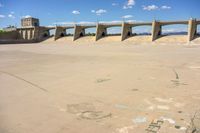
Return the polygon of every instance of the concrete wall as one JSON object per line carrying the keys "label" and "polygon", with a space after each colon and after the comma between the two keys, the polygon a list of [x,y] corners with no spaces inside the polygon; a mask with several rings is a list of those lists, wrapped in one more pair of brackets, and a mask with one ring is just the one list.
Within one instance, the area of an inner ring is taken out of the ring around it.
{"label": "concrete wall", "polygon": [[161,35],[162,29],[160,22],[154,21],[153,20],[152,27],[152,41],[154,41]]}
{"label": "concrete wall", "polygon": [[30,40],[34,39],[34,35],[33,37],[34,33],[34,29],[19,29],[21,30],[17,30],[20,36],[19,35],[18,39]]}
{"label": "concrete wall", "polygon": [[47,27],[31,27],[29,28],[21,28],[17,29],[17,31],[19,34],[18,38],[16,39],[23,40],[31,40],[40,41],[44,39],[46,34],[46,37],[49,37],[50,36],[50,32],[48,31],[51,30]]}
{"label": "concrete wall", "polygon": [[19,38],[20,34],[16,31],[12,31],[8,32],[4,32],[0,33],[0,40],[15,40]]}
{"label": "concrete wall", "polygon": [[50,32],[51,28],[45,27],[35,27],[34,31],[35,30],[34,34],[35,32],[34,38],[35,40],[40,41],[45,39],[46,38],[50,37]]}

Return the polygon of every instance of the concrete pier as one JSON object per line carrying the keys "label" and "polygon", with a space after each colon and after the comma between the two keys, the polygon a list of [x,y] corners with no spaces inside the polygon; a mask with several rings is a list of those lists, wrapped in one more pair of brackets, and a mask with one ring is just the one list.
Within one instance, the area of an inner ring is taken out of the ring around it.
{"label": "concrete pier", "polygon": [[123,22],[122,27],[121,40],[122,41],[123,41],[128,37],[132,35],[132,25],[128,23]]}
{"label": "concrete pier", "polygon": [[122,27],[122,24],[112,23],[106,23],[108,24],[104,23],[99,23],[97,24],[96,33],[96,41],[103,37],[107,35],[107,28],[116,27]]}
{"label": "concrete pier", "polygon": [[197,35],[197,24],[198,26],[196,19],[190,19],[188,23],[188,41],[193,41],[191,40],[195,39],[196,33]]}
{"label": "concrete pier", "polygon": [[74,41],[81,37],[82,36],[86,35],[85,34],[85,29],[81,26],[75,25],[74,35],[73,40]]}
{"label": "concrete pier", "polygon": [[60,39],[58,38],[62,37],[66,35],[66,27],[56,26],[54,40]]}
{"label": "concrete pier", "polygon": [[94,28],[97,26],[93,25],[75,25],[75,27],[73,41],[77,40],[77,39],[86,35],[85,30],[89,28]]}
{"label": "concrete pier", "polygon": [[121,37],[122,35],[121,40],[122,41],[124,41],[127,37],[132,35],[134,30],[133,31],[131,30],[135,27],[142,26],[152,26],[152,23],[150,22],[131,22],[127,23],[129,22],[124,22],[122,25],[122,32]]}
{"label": "concrete pier", "polygon": [[107,28],[102,24],[97,24],[96,33],[95,41],[96,40],[97,41],[104,36],[108,35],[107,34]]}
{"label": "concrete pier", "polygon": [[155,41],[161,34],[162,30],[160,22],[156,21],[153,21],[152,26],[152,41]]}

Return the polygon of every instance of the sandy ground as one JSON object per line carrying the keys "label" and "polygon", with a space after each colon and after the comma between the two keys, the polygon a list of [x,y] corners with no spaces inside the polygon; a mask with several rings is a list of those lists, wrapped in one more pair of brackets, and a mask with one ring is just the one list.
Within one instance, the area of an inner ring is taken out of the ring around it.
{"label": "sandy ground", "polygon": [[[115,42],[108,44],[101,41],[99,44],[87,43],[87,39],[79,39],[82,44],[76,45],[69,42],[63,43],[67,38],[63,38],[55,42],[49,40],[43,43],[37,44],[28,44],[0,45],[0,133],[147,133],[146,129],[153,128],[156,132],[163,133],[184,133],[190,122],[190,120],[194,114],[200,107],[200,91],[199,87],[200,79],[200,45],[187,44],[167,45],[147,44],[132,44],[127,41],[124,43]],[[161,129],[151,125],[152,120]]]}

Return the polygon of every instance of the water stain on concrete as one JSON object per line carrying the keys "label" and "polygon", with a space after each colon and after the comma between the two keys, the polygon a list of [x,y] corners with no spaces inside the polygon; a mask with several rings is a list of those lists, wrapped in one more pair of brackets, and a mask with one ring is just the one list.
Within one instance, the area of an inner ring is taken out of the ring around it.
{"label": "water stain on concrete", "polygon": [[167,121],[171,124],[175,124],[176,123],[175,120],[171,119],[173,118],[162,117],[164,116],[160,117],[161,120],[166,121]]}
{"label": "water stain on concrete", "polygon": [[163,105],[157,105],[157,108],[163,110],[169,110],[171,108],[169,106]]}
{"label": "water stain on concrete", "polygon": [[67,112],[70,113],[75,114],[87,111],[89,110],[94,111],[95,110],[95,106],[93,104],[89,103],[81,103],[79,104],[68,104],[67,107]]}
{"label": "water stain on concrete", "polygon": [[115,108],[122,109],[128,109],[129,107],[125,105],[121,104],[115,104]]}
{"label": "water stain on concrete", "polygon": [[107,118],[111,118],[112,117],[112,113],[107,113],[103,111],[97,111],[94,105],[90,103],[82,103],[78,104],[68,104],[67,107],[67,112],[69,113],[76,114],[77,117],[81,119],[96,120]]}
{"label": "water stain on concrete", "polygon": [[107,113],[102,111],[84,111],[86,112],[81,112],[79,115],[80,118],[84,119],[93,120],[97,120],[107,118],[111,118],[112,116],[112,114],[111,113]]}

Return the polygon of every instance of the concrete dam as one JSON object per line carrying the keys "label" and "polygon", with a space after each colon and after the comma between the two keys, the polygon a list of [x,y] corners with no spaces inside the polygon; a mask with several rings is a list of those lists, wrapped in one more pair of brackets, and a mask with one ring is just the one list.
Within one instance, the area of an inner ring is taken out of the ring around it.
{"label": "concrete dam", "polygon": [[73,37],[72,41],[75,41],[82,37],[86,36],[86,30],[90,28],[94,28],[96,29],[95,34],[94,41],[97,41],[104,37],[108,36],[107,28],[118,27],[122,28],[121,29],[120,37],[120,41],[123,41],[132,36],[134,37],[134,29],[135,27],[144,26],[150,26],[152,29],[150,36],[151,34],[151,40],[152,42],[156,40],[162,36],[162,27],[168,25],[186,25],[188,26],[187,37],[187,41],[189,42],[193,40],[198,36],[197,31],[197,26],[200,25],[200,20],[194,19],[189,19],[191,20],[181,21],[158,21],[154,20],[153,22],[132,22],[112,23],[106,23],[86,24],[76,24],[69,26],[63,26],[65,25],[47,27],[45,26],[30,26],[18,28],[17,27],[16,31],[18,34],[18,39],[20,39],[30,41],[39,41],[43,40],[48,37],[50,37],[50,30],[55,30],[54,37],[53,37],[55,41],[67,35],[68,31],[68,30],[72,29],[74,30]]}

